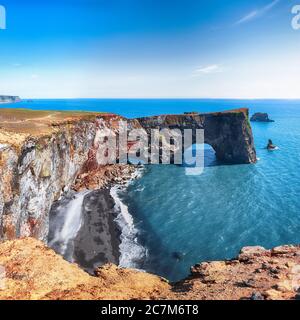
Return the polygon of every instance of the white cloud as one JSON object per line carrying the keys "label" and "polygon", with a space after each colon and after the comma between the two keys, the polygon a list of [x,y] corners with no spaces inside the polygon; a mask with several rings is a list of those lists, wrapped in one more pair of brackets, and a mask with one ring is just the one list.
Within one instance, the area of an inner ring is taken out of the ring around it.
{"label": "white cloud", "polygon": [[265,6],[259,9],[251,11],[236,22],[235,21],[234,25],[238,25],[249,22],[257,18],[262,16],[272,9],[274,6],[278,4],[281,0],[273,0],[272,2]]}
{"label": "white cloud", "polygon": [[245,16],[236,22],[235,25],[243,24],[244,23],[248,22],[252,20],[256,17],[257,17],[259,11],[255,10],[256,11],[253,11],[249,13]]}
{"label": "white cloud", "polygon": [[224,69],[221,65],[215,64],[211,65],[205,66],[199,68],[194,71],[194,75],[209,74],[220,73],[224,71]]}

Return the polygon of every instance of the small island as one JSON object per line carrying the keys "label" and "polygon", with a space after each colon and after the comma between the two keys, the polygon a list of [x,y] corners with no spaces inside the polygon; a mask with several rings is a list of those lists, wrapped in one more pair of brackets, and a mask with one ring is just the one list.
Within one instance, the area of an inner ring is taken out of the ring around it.
{"label": "small island", "polygon": [[250,121],[255,122],[274,122],[274,120],[271,120],[268,115],[267,113],[257,113],[253,114],[250,120]]}

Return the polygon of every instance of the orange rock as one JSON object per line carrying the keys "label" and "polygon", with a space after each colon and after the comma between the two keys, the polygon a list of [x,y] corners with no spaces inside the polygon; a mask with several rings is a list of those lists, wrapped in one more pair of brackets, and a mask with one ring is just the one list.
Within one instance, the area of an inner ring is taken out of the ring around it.
{"label": "orange rock", "polygon": [[[277,253],[275,262],[263,250],[249,249],[241,251],[251,256],[251,263],[236,260],[228,261],[222,261],[204,262],[193,267],[191,276],[176,283],[170,284],[164,279],[158,276],[135,270],[121,268],[111,264],[106,265],[96,270],[94,276],[89,275],[77,266],[66,261],[43,243],[33,238],[24,238],[0,243],[0,266],[4,267],[6,275],[4,290],[0,290],[0,299],[94,299],[146,299],[215,300],[261,299],[264,297],[270,300],[295,299],[297,295],[293,288],[296,280],[290,269],[280,267],[293,264],[300,265],[300,255],[291,255]],[[280,282],[274,277],[273,268],[277,272],[275,277],[280,277]],[[266,264],[266,268],[261,268],[262,264]],[[260,273],[254,272],[260,267]],[[260,255],[255,257],[258,250]]]}

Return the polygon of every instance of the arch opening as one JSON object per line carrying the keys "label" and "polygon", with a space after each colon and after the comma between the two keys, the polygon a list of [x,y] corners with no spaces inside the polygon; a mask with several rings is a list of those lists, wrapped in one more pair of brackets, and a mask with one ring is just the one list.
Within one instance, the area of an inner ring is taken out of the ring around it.
{"label": "arch opening", "polygon": [[187,163],[189,159],[189,155],[191,152],[193,157],[196,157],[197,153],[197,151],[203,150],[204,156],[204,167],[210,167],[219,165],[219,162],[216,156],[216,152],[212,146],[206,143],[202,144],[193,144],[188,148],[184,151],[183,167],[190,166],[192,166],[187,164]]}

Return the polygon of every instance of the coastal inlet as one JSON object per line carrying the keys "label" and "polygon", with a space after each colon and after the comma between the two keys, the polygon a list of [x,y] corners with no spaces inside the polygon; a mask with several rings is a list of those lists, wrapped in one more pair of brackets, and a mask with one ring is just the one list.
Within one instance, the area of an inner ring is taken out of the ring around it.
{"label": "coastal inlet", "polygon": [[0,135],[0,235],[2,240],[31,236],[47,242],[68,260],[77,261],[87,270],[91,271],[94,267],[109,261],[118,263],[122,266],[139,267],[147,252],[138,240],[139,235],[127,205],[118,197],[122,190],[116,190],[123,180],[124,174],[130,177],[136,170],[135,166],[118,165],[104,166],[97,163],[97,153],[102,144],[96,138],[112,131],[118,135],[118,125],[121,120],[127,120],[131,127],[142,129],[150,136],[151,129],[162,129],[171,130],[175,128],[182,131],[188,128],[205,129],[205,142],[213,147],[219,160],[225,163],[238,163],[247,164],[256,162],[256,153],[247,109],[239,109],[222,112],[204,113],[190,113],[129,119],[114,114],[79,112],[44,111],[1,109]]}
{"label": "coastal inlet", "polygon": [[103,188],[98,190],[77,192],[71,191],[53,204],[50,214],[48,245],[67,260],[79,264],[83,269],[92,274],[98,267],[108,263],[113,263],[125,267],[140,268],[146,256],[146,250],[138,243],[137,238],[138,231],[134,225],[132,216],[130,214],[127,207],[119,198],[118,193],[126,189],[131,180],[139,176],[141,169],[136,168],[130,176],[126,173],[123,177],[122,184],[116,185],[110,188]]}

